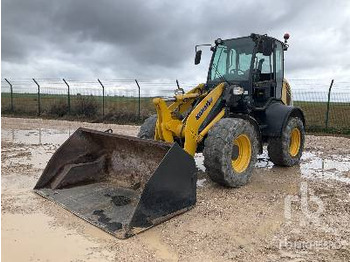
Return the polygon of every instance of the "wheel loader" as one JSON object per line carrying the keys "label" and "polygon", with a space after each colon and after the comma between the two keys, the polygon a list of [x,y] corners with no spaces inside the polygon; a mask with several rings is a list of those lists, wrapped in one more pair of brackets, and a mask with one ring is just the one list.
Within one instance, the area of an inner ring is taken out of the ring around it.
{"label": "wheel loader", "polygon": [[194,158],[196,153],[203,152],[206,172],[210,179],[223,186],[235,188],[245,185],[250,179],[258,154],[263,152],[263,146],[267,145],[269,158],[277,166],[292,166],[298,164],[303,150],[305,133],[305,120],[302,110],[292,105],[289,83],[284,78],[284,53],[288,48],[287,40],[289,35],[285,34],[283,42],[266,35],[253,34],[249,36],[223,40],[218,38],[213,45],[209,44],[197,45],[195,49],[195,65],[200,63],[202,53],[201,46],[210,46],[212,54],[206,83],[200,84],[186,93],[179,86],[175,91],[175,96],[168,98],[154,98],[153,102],[157,113],[146,120],[139,130],[138,138],[82,128],[78,129],[54,154],[48,163],[36,185],[34,191],[44,197],[57,203],[66,209],[90,223],[121,239],[127,238],[193,208],[196,202],[196,168]]}

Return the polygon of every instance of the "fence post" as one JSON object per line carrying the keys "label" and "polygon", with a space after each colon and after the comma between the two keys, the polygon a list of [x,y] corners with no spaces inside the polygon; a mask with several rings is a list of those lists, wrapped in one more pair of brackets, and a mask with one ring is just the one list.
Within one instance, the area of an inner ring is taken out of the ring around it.
{"label": "fence post", "polygon": [[41,107],[40,92],[40,86],[37,81],[33,78],[34,83],[37,85],[38,89],[38,116],[42,115],[41,114]]}
{"label": "fence post", "polygon": [[138,118],[140,121],[141,117],[141,96],[140,92],[141,94],[140,90],[141,92],[140,86],[137,80],[138,79],[135,79],[136,85],[137,83],[138,91]]}
{"label": "fence post", "polygon": [[326,129],[328,129],[329,117],[330,101],[330,97],[331,91],[334,81],[334,79],[332,79],[329,89],[328,94],[327,107],[326,112],[326,116],[325,125]]}
{"label": "fence post", "polygon": [[102,114],[104,120],[105,110],[105,88],[101,81],[98,79],[97,79],[102,88]]}
{"label": "fence post", "polygon": [[180,89],[179,81],[176,79],[177,88]]}
{"label": "fence post", "polygon": [[66,85],[68,89],[67,91],[67,95],[68,97],[67,96],[68,110],[68,114],[72,113],[71,112],[71,108],[70,95],[70,87],[66,80],[64,79],[62,79],[63,81]]}
{"label": "fence post", "polygon": [[10,106],[12,114],[14,112],[13,97],[13,87],[11,83],[10,83],[8,79],[5,78],[5,81],[9,84],[10,88]]}

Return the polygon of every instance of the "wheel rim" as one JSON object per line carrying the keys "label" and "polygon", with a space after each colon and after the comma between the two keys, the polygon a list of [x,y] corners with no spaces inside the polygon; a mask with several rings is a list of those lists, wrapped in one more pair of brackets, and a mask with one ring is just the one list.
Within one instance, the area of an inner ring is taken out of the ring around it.
{"label": "wheel rim", "polygon": [[233,142],[234,146],[234,148],[236,148],[237,153],[233,157],[231,164],[234,171],[238,173],[241,173],[246,170],[250,162],[251,158],[251,144],[250,140],[248,136],[244,134],[240,134]]}
{"label": "wheel rim", "polygon": [[300,148],[301,140],[301,134],[299,129],[297,128],[293,128],[291,133],[290,140],[289,152],[291,156],[295,157],[299,152]]}

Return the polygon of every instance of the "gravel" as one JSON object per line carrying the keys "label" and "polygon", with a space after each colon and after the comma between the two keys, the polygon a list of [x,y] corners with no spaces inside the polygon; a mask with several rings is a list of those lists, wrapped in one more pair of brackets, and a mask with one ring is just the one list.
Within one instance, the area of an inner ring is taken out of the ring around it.
{"label": "gravel", "polygon": [[32,189],[51,155],[68,136],[79,126],[100,130],[112,129],[117,133],[135,136],[140,127],[50,120],[13,118],[2,118],[2,172],[1,176],[2,198],[2,258],[7,261],[199,261],[350,261],[350,146],[350,138],[307,135],[304,155],[300,165],[289,168],[276,167],[267,160],[266,153],[258,157],[259,161],[249,184],[237,189],[225,188],[210,181],[205,172],[199,171],[200,184],[197,189],[197,204],[194,209],[127,240],[119,240],[105,233],[52,203],[34,194]]}

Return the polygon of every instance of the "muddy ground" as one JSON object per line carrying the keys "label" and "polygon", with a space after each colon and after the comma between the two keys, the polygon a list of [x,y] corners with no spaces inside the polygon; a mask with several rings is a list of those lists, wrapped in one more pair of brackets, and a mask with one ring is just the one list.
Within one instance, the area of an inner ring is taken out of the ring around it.
{"label": "muddy ground", "polygon": [[[300,166],[289,168],[278,168],[268,161],[266,152],[260,158],[249,185],[236,189],[224,188],[211,182],[204,172],[199,172],[197,195],[198,201],[195,208],[160,225],[127,240],[120,240],[85,222],[54,204],[33,193],[32,189],[51,155],[58,147],[77,127],[82,126],[102,130],[112,128],[117,133],[136,135],[139,127],[47,120],[2,118],[1,150],[1,165],[2,261],[181,261],[350,261],[350,139],[338,137],[307,136],[305,151]],[[203,171],[202,156],[198,155],[196,159],[199,168]]]}

